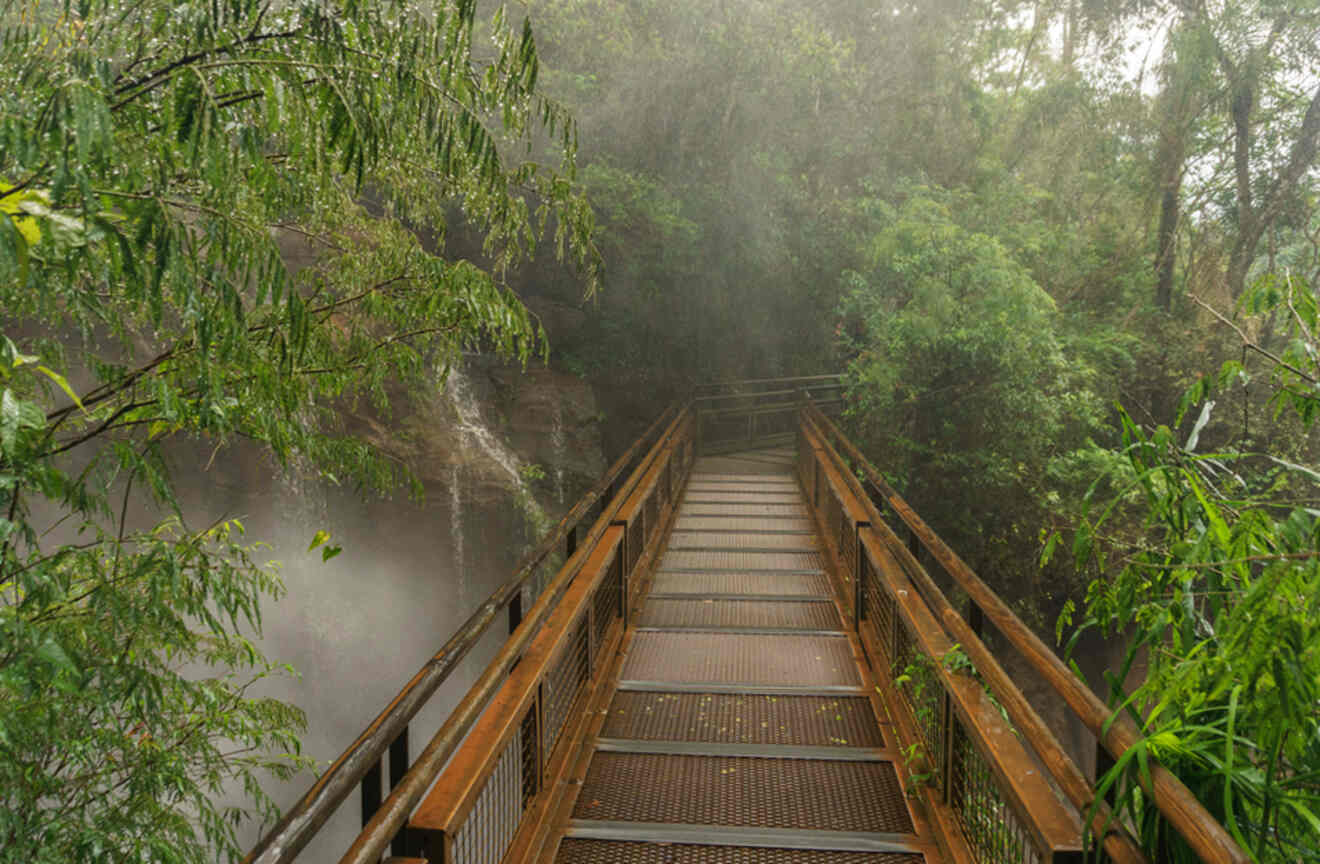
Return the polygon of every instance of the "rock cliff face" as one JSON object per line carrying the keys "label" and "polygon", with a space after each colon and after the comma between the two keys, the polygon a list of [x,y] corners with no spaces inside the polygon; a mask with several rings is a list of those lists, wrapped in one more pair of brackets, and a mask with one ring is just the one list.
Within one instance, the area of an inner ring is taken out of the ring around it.
{"label": "rock cliff face", "polygon": [[511,493],[530,493],[547,509],[571,502],[598,478],[605,468],[601,442],[600,416],[591,386],[576,377],[537,365],[524,369],[476,356],[466,358],[462,367],[451,370],[443,384],[437,381],[436,397],[416,404],[388,421],[370,417],[358,418],[367,437],[382,449],[409,464],[428,488],[448,489],[456,469],[463,475],[469,500],[484,504],[505,501]]}
{"label": "rock cliff face", "polygon": [[[261,644],[270,658],[291,664],[301,677],[265,682],[265,693],[294,702],[309,714],[304,751],[322,761],[334,759],[462,622],[508,576],[527,549],[604,471],[597,406],[591,388],[574,377],[539,367],[523,370],[480,357],[469,357],[426,397],[399,408],[389,420],[362,415],[349,418],[355,428],[392,456],[409,465],[425,487],[424,501],[412,501],[404,495],[369,500],[300,470],[277,471],[256,448],[179,452],[184,507],[200,520],[222,514],[242,517],[252,538],[271,543],[270,557],[281,560],[288,596],[266,607]],[[420,751],[508,633],[498,624],[412,727],[414,747]],[[338,859],[358,829],[356,798],[342,806],[340,816],[305,854],[309,860]],[[312,533],[328,529],[344,552],[327,563],[305,550]],[[282,805],[291,804],[314,778],[305,776],[272,792]]]}

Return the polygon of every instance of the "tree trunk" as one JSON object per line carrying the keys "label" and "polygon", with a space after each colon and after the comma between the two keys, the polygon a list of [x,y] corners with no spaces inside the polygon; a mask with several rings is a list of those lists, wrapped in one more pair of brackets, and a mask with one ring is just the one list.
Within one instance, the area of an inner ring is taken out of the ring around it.
{"label": "tree trunk", "polygon": [[1156,305],[1166,312],[1171,310],[1172,290],[1175,269],[1177,228],[1180,214],[1181,159],[1172,172],[1166,165],[1166,178],[1162,185],[1160,222],[1158,232],[1158,251],[1156,261]]}
{"label": "tree trunk", "polygon": [[1069,0],[1064,23],[1064,38],[1061,62],[1065,68],[1072,69],[1074,63],[1077,35],[1077,30],[1079,22],[1078,9],[1078,0]]}

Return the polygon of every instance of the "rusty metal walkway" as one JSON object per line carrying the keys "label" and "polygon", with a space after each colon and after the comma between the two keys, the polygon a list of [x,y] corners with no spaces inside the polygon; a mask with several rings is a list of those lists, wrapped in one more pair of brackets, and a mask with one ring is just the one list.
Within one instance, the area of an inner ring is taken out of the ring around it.
{"label": "rusty metal walkway", "polygon": [[[991,626],[1090,730],[1098,747],[1116,761],[1138,744],[1141,732],[1127,716],[1114,714],[920,518],[821,408],[841,402],[837,375],[720,384],[663,414],[576,504],[249,854],[245,864],[288,864],[358,787],[364,827],[339,864],[402,864],[778,864],[1078,864],[1099,845],[1108,864],[1149,864],[1149,859],[1107,805],[985,643],[981,632]],[[1171,772],[1150,759],[1150,795],[1169,825],[1208,863],[1248,864],[1249,859]],[[509,636],[419,755],[410,756],[409,724],[471,649],[507,614]],[[957,587],[959,610],[931,576]]]}
{"label": "rusty metal walkway", "polygon": [[821,864],[913,864],[937,860],[929,834],[907,803],[900,756],[854,636],[850,636],[831,586],[828,563],[798,482],[793,449],[770,449],[699,458],[675,511],[671,534],[645,591],[634,606],[609,700],[570,786],[574,799],[553,858],[560,864],[608,862],[817,862]]}

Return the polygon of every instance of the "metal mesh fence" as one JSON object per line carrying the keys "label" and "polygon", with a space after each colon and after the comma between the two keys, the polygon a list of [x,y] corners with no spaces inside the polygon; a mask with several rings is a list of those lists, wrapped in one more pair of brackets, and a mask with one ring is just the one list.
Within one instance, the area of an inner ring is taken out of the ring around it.
{"label": "metal mesh fence", "polygon": [[525,791],[522,759],[523,749],[521,727],[506,746],[467,817],[453,836],[453,864],[499,864],[516,834],[522,816]]}
{"label": "metal mesh fence", "polygon": [[522,780],[522,805],[525,810],[540,789],[540,760],[537,747],[539,741],[537,704],[532,702],[519,725],[519,734]]}
{"label": "metal mesh fence", "polygon": [[544,722],[542,751],[544,759],[548,759],[568,718],[570,710],[588,676],[588,617],[583,613],[573,628],[573,633],[566,651],[546,676],[543,686],[543,714]]}
{"label": "metal mesh fence", "polygon": [[661,471],[656,483],[654,495],[659,509],[663,509],[668,503],[670,499],[671,485],[672,461],[669,461]]}
{"label": "metal mesh fence", "polygon": [[625,547],[629,574],[636,573],[636,566],[643,550],[645,536],[644,513],[638,512],[628,525]]}
{"label": "metal mesh fence", "polygon": [[645,518],[645,531],[643,541],[644,547],[649,546],[656,535],[659,524],[659,505],[655,486],[647,496],[644,504]]}
{"label": "metal mesh fence", "polygon": [[616,554],[610,564],[604,580],[597,588],[592,599],[593,644],[592,655],[595,667],[599,667],[602,655],[600,648],[612,622],[622,613],[622,560],[620,555]]}
{"label": "metal mesh fence", "polygon": [[861,557],[861,571],[864,617],[872,622],[875,629],[877,640],[889,659],[893,660],[895,652],[895,641],[898,616],[896,602],[882,583],[880,575],[869,555],[864,553]]}
{"label": "metal mesh fence", "polygon": [[938,662],[920,650],[907,624],[899,619],[893,664],[893,673],[897,688],[912,718],[925,747],[932,775],[928,779],[932,786],[940,786],[938,766],[944,763],[942,726],[945,703],[943,689],[934,664]]}
{"label": "metal mesh fence", "polygon": [[[672,503],[696,457],[690,437],[694,427],[690,422],[674,439],[669,462],[656,474],[655,483],[629,521],[622,544],[610,560],[603,579],[574,615],[562,655],[551,664],[537,684],[529,706],[517,721],[508,742],[489,757],[494,763],[467,811],[449,814],[454,821],[447,837],[449,860],[461,864],[500,864],[520,828],[524,814],[545,790],[544,786],[552,755],[563,740],[575,707],[581,704],[594,667],[602,669],[603,645],[614,621],[622,616],[625,593],[624,579],[633,572],[644,551],[657,535],[662,515]],[[528,609],[563,565],[563,558],[557,555],[545,560],[522,589],[522,607]]]}
{"label": "metal mesh fence", "polygon": [[950,804],[977,859],[982,864],[1040,864],[1043,860],[1018,816],[1000,793],[991,768],[965,731],[960,720],[954,718],[951,731],[952,768],[949,793]]}
{"label": "metal mesh fence", "polygon": [[[840,492],[834,489],[824,472],[825,456],[806,449],[806,435],[799,431],[799,476],[821,525],[823,536],[837,548],[845,581],[850,575],[858,581],[857,591],[843,591],[844,602],[859,602],[858,617],[871,622],[878,645],[886,656],[900,704],[894,707],[911,719],[924,760],[910,766],[911,778],[940,792],[952,810],[978,864],[1046,864],[1054,853],[1039,848],[1030,813],[1020,812],[1015,798],[1003,791],[1008,788],[952,704],[939,659],[928,654],[885,581],[872,555],[858,541],[857,530]],[[877,496],[876,507],[883,507],[883,496]],[[958,679],[964,672],[949,672]],[[974,680],[980,676],[969,670]]]}

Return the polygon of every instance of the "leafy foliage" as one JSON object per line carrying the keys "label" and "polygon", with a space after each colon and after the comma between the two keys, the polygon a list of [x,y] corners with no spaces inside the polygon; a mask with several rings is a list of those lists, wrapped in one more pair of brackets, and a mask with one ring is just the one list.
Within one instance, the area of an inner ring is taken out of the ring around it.
{"label": "leafy foliage", "polygon": [[952,214],[962,197],[926,187],[913,187],[899,206],[877,205],[877,232],[869,243],[870,270],[845,274],[849,292],[842,304],[838,334],[849,356],[851,424],[881,463],[907,488],[920,510],[944,515],[951,509],[940,503],[957,500],[957,520],[946,518],[940,527],[964,554],[983,565],[1024,545],[1013,529],[1032,537],[1050,500],[1052,478],[1040,469],[1068,460],[1083,442],[1069,431],[1100,423],[1096,401],[1065,357],[1055,304],[997,238],[961,226]]}
{"label": "leafy foliage", "polygon": [[[233,830],[241,811],[212,803],[221,785],[240,784],[264,816],[273,810],[257,784],[267,771],[282,777],[304,764],[297,751],[298,710],[249,693],[252,684],[278,671],[244,635],[259,631],[261,600],[282,593],[278,575],[232,519],[199,528],[187,524],[174,497],[167,456],[174,441],[259,441],[280,464],[296,459],[337,482],[382,490],[408,479],[407,469],[383,458],[346,428],[342,411],[355,405],[388,414],[391,395],[425,385],[464,348],[485,348],[525,361],[536,351],[539,329],[499,278],[550,228],[595,286],[591,212],[575,180],[576,128],[566,111],[537,91],[538,57],[529,24],[513,25],[501,10],[482,23],[469,0],[419,7],[392,0],[225,3],[91,0],[76,5],[0,0],[0,528],[0,859],[29,861],[196,861],[236,852]],[[495,273],[442,257],[417,229],[440,235],[454,217],[476,223]],[[311,542],[327,560],[339,551],[321,531]]]}
{"label": "leafy foliage", "polygon": [[[1121,570],[1090,585],[1081,631],[1098,627],[1108,638],[1128,638],[1125,663],[1110,680],[1112,698],[1143,727],[1145,738],[1102,779],[1101,789],[1113,787],[1150,849],[1161,850],[1162,860],[1199,860],[1163,821],[1141,790],[1148,758],[1156,758],[1175,772],[1259,862],[1319,861],[1314,841],[1320,830],[1320,516],[1314,503],[1320,473],[1268,452],[1198,449],[1214,408],[1214,379],[1203,379],[1188,393],[1187,407],[1202,405],[1188,437],[1181,442],[1168,426],[1146,431],[1124,412],[1121,417],[1129,488],[1113,499],[1097,498],[1092,516],[1081,527],[1073,547],[1079,562],[1121,563]],[[1274,368],[1277,410],[1293,410],[1310,426],[1315,416],[1318,332],[1311,289],[1300,281],[1266,279],[1243,298],[1247,307],[1263,312],[1281,308],[1292,311],[1293,349]],[[1140,514],[1145,535],[1130,543],[1117,543],[1109,528],[1129,511]],[[1130,668],[1144,662],[1144,680],[1126,697],[1121,686]],[[1230,363],[1218,380],[1231,384],[1243,373],[1240,364]]]}

